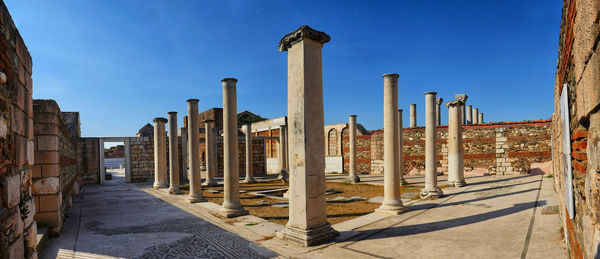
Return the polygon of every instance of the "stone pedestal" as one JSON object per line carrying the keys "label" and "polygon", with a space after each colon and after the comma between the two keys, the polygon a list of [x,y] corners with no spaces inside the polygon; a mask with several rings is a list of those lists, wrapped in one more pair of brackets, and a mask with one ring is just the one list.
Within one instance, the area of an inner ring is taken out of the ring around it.
{"label": "stone pedestal", "polygon": [[404,177],[403,158],[403,111],[404,110],[400,109],[397,111],[398,121],[398,169],[400,176],[400,184],[403,185],[408,185],[408,184]]}
{"label": "stone pedestal", "polygon": [[324,33],[314,30],[307,26],[301,26],[300,28],[282,38],[279,45],[279,51],[288,51],[288,124],[290,128],[289,141],[290,162],[289,187],[289,220],[285,228],[277,233],[277,237],[306,246],[310,246],[333,238],[339,234],[327,222],[326,208],[325,163],[324,133],[323,135],[324,122],[321,48],[324,43],[328,42],[330,37]]}
{"label": "stone pedestal", "polygon": [[169,154],[170,176],[170,180],[169,193],[174,194],[182,194],[181,190],[179,189],[180,181],[179,177],[180,173],[179,166],[178,137],[177,116],[177,112],[169,112]]}
{"label": "stone pedestal", "polygon": [[189,173],[189,189],[188,200],[190,203],[201,202],[205,202],[206,200],[201,191],[201,174],[200,155],[199,132],[199,128],[198,99],[187,99],[188,123],[188,149]]}
{"label": "stone pedestal", "polygon": [[460,124],[460,113],[461,101],[456,100],[447,103],[446,105],[449,109],[449,115],[448,136],[447,140],[448,148],[448,183],[456,187],[461,187],[466,185],[464,178],[463,150],[462,139],[462,128]]}
{"label": "stone pedestal", "polygon": [[425,129],[425,188],[421,192],[421,198],[427,198],[434,199],[442,196],[443,194],[442,190],[437,185],[437,168],[436,145],[437,128],[435,124],[435,106],[436,92],[427,92],[425,95],[425,118],[426,122]]}
{"label": "stone pedestal", "polygon": [[350,183],[357,183],[361,181],[356,171],[356,161],[357,157],[356,150],[356,121],[357,115],[350,115],[349,118],[348,131],[349,129],[349,176],[343,181]]}
{"label": "stone pedestal", "polygon": [[252,144],[252,128],[250,123],[247,124],[242,126],[242,130],[245,134],[245,162],[246,176],[244,182],[247,183],[255,183],[256,181],[254,177],[253,176],[253,167]]}
{"label": "stone pedestal", "polygon": [[443,98],[439,98],[439,96],[436,100],[436,126],[440,126],[441,124],[441,106],[443,103]]}
{"label": "stone pedestal", "polygon": [[472,107],[473,106],[469,105],[467,106],[466,107],[466,124],[473,124],[472,113]]}
{"label": "stone pedestal", "polygon": [[478,123],[484,123],[483,117],[483,113],[478,113]]}
{"label": "stone pedestal", "polygon": [[237,79],[233,78],[226,78],[221,80],[223,89],[223,127],[224,167],[224,194],[223,203],[219,212],[223,216],[229,218],[249,214],[241,205],[239,195],[239,167],[238,144],[237,108],[236,85]]}
{"label": "stone pedestal", "polygon": [[406,210],[402,203],[401,196],[400,187],[399,152],[399,146],[398,115],[397,111],[398,105],[398,80],[399,74],[383,74],[384,82],[384,169],[384,199],[380,207],[375,211],[380,213],[399,214]]}
{"label": "stone pedestal", "polygon": [[410,120],[410,128],[412,128],[417,127],[417,117],[416,104],[410,104],[409,108]]}
{"label": "stone pedestal", "polygon": [[153,188],[157,189],[162,188],[167,188],[167,174],[166,141],[166,137],[165,124],[168,122],[166,118],[156,118],[153,120],[154,124],[154,180]]}
{"label": "stone pedestal", "polygon": [[205,134],[205,148],[206,150],[205,155],[206,173],[207,177],[203,185],[211,187],[219,185],[215,179],[217,169],[216,160],[216,137],[214,125],[214,120],[204,120]]}
{"label": "stone pedestal", "polygon": [[473,108],[472,113],[472,119],[474,124],[478,124],[479,123],[478,118],[478,108]]}

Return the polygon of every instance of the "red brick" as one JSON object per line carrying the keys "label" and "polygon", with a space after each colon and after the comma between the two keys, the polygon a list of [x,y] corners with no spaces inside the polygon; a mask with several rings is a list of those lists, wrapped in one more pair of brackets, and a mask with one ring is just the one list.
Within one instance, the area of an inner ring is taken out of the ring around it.
{"label": "red brick", "polygon": [[582,161],[583,161],[587,160],[587,156],[586,152],[582,151],[573,151],[572,153],[572,157],[575,159]]}
{"label": "red brick", "polygon": [[588,136],[588,130],[578,129],[574,131],[573,132],[571,135],[571,139],[573,140],[583,138],[587,138]]}
{"label": "red brick", "polygon": [[576,160],[573,160],[572,163],[572,165],[576,172],[581,173],[579,174],[585,175],[586,173],[586,165],[583,163]]}
{"label": "red brick", "polygon": [[41,177],[41,173],[42,167],[41,165],[34,165],[32,168],[32,178],[39,178]]}
{"label": "red brick", "polygon": [[587,141],[585,140],[583,141],[576,141],[572,143],[572,149],[575,150],[585,150],[587,147]]}
{"label": "red brick", "polygon": [[58,151],[35,151],[34,156],[36,165],[37,164],[54,164],[59,163],[59,155]]}

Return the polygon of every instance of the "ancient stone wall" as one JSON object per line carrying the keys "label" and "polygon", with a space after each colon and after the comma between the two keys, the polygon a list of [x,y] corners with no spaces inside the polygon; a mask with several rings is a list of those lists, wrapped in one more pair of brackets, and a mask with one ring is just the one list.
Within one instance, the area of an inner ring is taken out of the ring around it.
{"label": "ancient stone wall", "polygon": [[[565,237],[568,244],[569,253],[572,258],[598,258],[600,246],[600,115],[599,107],[600,103],[600,2],[593,0],[563,0],[561,31],[559,42],[557,68],[554,89],[554,110],[552,127],[554,148],[553,153],[553,169],[556,173],[555,184],[559,198],[560,214],[564,223]],[[571,147],[571,152],[568,159],[571,160],[572,182],[566,182],[565,158],[563,157],[564,147]],[[567,185],[572,185],[573,190],[572,194],[574,202],[574,215],[569,215],[566,204],[565,189]],[[560,98],[561,94],[566,94],[568,101],[568,114],[561,114]],[[569,125],[562,125],[561,120],[565,116],[569,118]],[[563,136],[568,127],[571,136]],[[567,92],[563,93],[564,84]],[[564,143],[563,139],[569,142]]]}
{"label": "ancient stone wall", "polygon": [[34,134],[32,88],[32,59],[4,3],[0,1],[0,73],[0,89],[0,150],[0,258],[30,258],[37,255],[36,246],[37,227],[33,219],[36,209],[31,192],[31,180],[32,172],[31,167],[34,161],[34,147],[33,142]]}
{"label": "ancient stone wall", "polygon": [[78,141],[78,156],[77,160],[79,171],[80,176],[84,184],[90,184],[99,183],[99,150],[99,138],[80,138]]}
{"label": "ancient stone wall", "polygon": [[131,137],[130,140],[130,152],[131,174],[131,182],[137,182],[154,181],[154,143],[153,138],[149,137]]}
{"label": "ancient stone wall", "polygon": [[[253,175],[255,176],[264,175],[266,172],[265,141],[262,137],[253,137],[252,141],[253,161]],[[245,176],[245,138],[241,134],[238,138],[239,172],[239,176]],[[217,142],[218,150],[218,169],[217,176],[224,176],[223,159],[223,139],[219,137]]]}
{"label": "ancient stone wall", "polygon": [[[550,120],[536,121],[511,122],[503,123],[487,123],[463,126],[463,138],[465,150],[464,163],[466,169],[483,168],[488,170],[492,173],[503,174],[516,174],[529,172],[531,163],[546,162],[551,160],[550,152],[551,148],[550,141]],[[375,130],[366,135],[357,135],[357,156],[358,171],[379,174],[383,174],[383,130]],[[424,127],[403,128],[403,166],[405,173],[416,174],[424,170],[425,152],[424,148],[425,142]],[[447,126],[438,126],[436,145],[439,172],[447,172],[448,165],[446,140],[447,136]],[[348,135],[344,132],[343,141],[344,170],[348,171]]]}
{"label": "ancient stone wall", "polygon": [[58,104],[53,100],[34,100],[34,128],[35,164],[33,168],[33,181],[32,190],[37,210],[35,216],[36,222],[41,225],[48,226],[49,234],[58,235],[61,229],[65,211],[67,206],[71,201],[74,183],[77,179],[78,175],[77,160],[78,142],[64,120]]}

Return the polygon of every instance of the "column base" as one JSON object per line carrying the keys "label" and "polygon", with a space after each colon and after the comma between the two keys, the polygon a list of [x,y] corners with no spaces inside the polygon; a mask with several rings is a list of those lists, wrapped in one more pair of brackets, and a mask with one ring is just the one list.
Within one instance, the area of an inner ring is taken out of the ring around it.
{"label": "column base", "polygon": [[219,184],[213,179],[207,179],[202,185],[202,186],[213,187],[219,186]]}
{"label": "column base", "polygon": [[345,178],[343,182],[348,183],[359,183],[360,181],[360,177],[357,175],[350,175],[346,178]]}
{"label": "column base", "polygon": [[169,186],[165,183],[156,182],[153,184],[153,188],[155,189],[168,188]]}
{"label": "column base", "polygon": [[190,203],[205,202],[208,200],[200,193],[201,194],[194,194],[190,193],[188,196],[188,200]]}
{"label": "column base", "polygon": [[403,205],[401,200],[397,201],[396,200],[392,200],[384,199],[381,206],[375,210],[375,212],[383,214],[388,214],[397,215],[401,214],[406,211],[406,207],[404,206]]}
{"label": "column base", "polygon": [[287,226],[282,230],[277,232],[276,234],[278,238],[307,247],[332,239],[338,236],[340,234],[335,230],[334,230],[328,222],[324,225],[316,228],[306,230],[293,227]]}
{"label": "column base", "polygon": [[439,198],[443,196],[443,192],[440,188],[436,187],[435,188],[434,190],[429,190],[425,188],[421,190],[421,191],[420,195],[421,199],[435,199]]}
{"label": "column base", "polygon": [[401,177],[400,181],[400,185],[405,186],[410,184],[403,178],[405,177]]}
{"label": "column base", "polygon": [[172,194],[176,195],[184,193],[178,188],[169,188],[169,193]]}
{"label": "column base", "polygon": [[463,179],[462,181],[456,180],[452,180],[448,181],[450,185],[452,185],[454,187],[462,187],[467,185],[465,181]]}
{"label": "column base", "polygon": [[227,218],[231,218],[240,216],[247,215],[249,214],[247,210],[246,211],[243,207],[235,208],[228,208],[220,207],[222,208],[218,210],[218,214],[222,216]]}
{"label": "column base", "polygon": [[257,182],[255,178],[251,177],[246,177],[243,182],[246,183],[255,183]]}

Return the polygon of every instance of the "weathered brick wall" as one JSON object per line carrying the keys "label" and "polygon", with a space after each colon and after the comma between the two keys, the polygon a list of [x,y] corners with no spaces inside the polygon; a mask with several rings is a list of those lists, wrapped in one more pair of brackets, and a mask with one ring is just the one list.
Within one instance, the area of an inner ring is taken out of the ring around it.
{"label": "weathered brick wall", "polygon": [[[262,137],[253,137],[252,141],[253,161],[253,176],[264,175],[266,172],[265,142],[265,141]],[[239,176],[245,176],[245,138],[241,134],[238,138],[239,171]],[[217,176],[223,176],[224,171],[223,162],[223,140],[220,136],[217,141],[218,151],[218,169]]]}
{"label": "weathered brick wall", "polygon": [[[131,137],[130,140],[130,151],[131,173],[131,182],[137,182],[154,181],[154,143],[153,138],[147,137]],[[168,144],[167,149],[168,151]]]}
{"label": "weathered brick wall", "polygon": [[[554,89],[554,110],[552,127],[554,148],[553,153],[553,169],[556,173],[555,184],[559,198],[560,214],[564,223],[565,237],[568,243],[570,258],[598,258],[600,245],[600,110],[600,56],[600,2],[593,0],[563,0],[561,31],[559,42],[557,68]],[[564,84],[567,84],[567,92],[569,112],[570,125],[563,125],[570,129],[570,136],[563,136],[563,126],[561,120],[560,98]],[[572,183],[565,183],[565,176],[563,152],[563,145],[571,147],[571,159],[573,179]],[[572,184],[573,189],[574,207],[574,219],[570,220],[565,201],[565,184]],[[563,138],[568,139],[569,143],[563,143]]]}
{"label": "weathered brick wall", "polygon": [[99,183],[99,138],[80,138],[78,141],[78,156],[77,160],[79,171],[80,176],[84,184],[92,184]]}
{"label": "weathered brick wall", "polygon": [[30,258],[37,255],[36,246],[37,227],[33,219],[36,209],[31,192],[31,182],[34,146],[33,141],[34,135],[32,89],[32,59],[4,3],[0,1],[0,73],[0,121],[0,231],[0,258]]}
{"label": "weathered brick wall", "polygon": [[65,210],[71,198],[74,182],[78,176],[77,163],[77,140],[71,132],[64,120],[58,104],[53,100],[34,100],[34,124],[35,134],[34,138],[35,150],[35,164],[33,168],[33,185],[32,189],[37,210],[35,218],[38,224],[48,226],[49,234],[58,235],[61,229]]}
{"label": "weathered brick wall", "polygon": [[[498,123],[488,123],[463,126],[463,138],[465,150],[464,163],[466,169],[479,168],[484,168],[498,174],[515,174],[529,172],[531,163],[551,161],[550,152],[551,148],[550,141],[550,119],[542,121],[533,121]],[[383,174],[383,130],[375,130],[366,135],[357,134],[357,162],[359,172],[368,172],[374,174]],[[417,173],[424,170],[425,150],[425,138],[424,127],[403,128],[403,167],[406,173]],[[439,172],[447,172],[447,126],[438,126],[436,145]],[[343,137],[344,163],[344,170],[348,171],[348,136],[345,132]]]}

